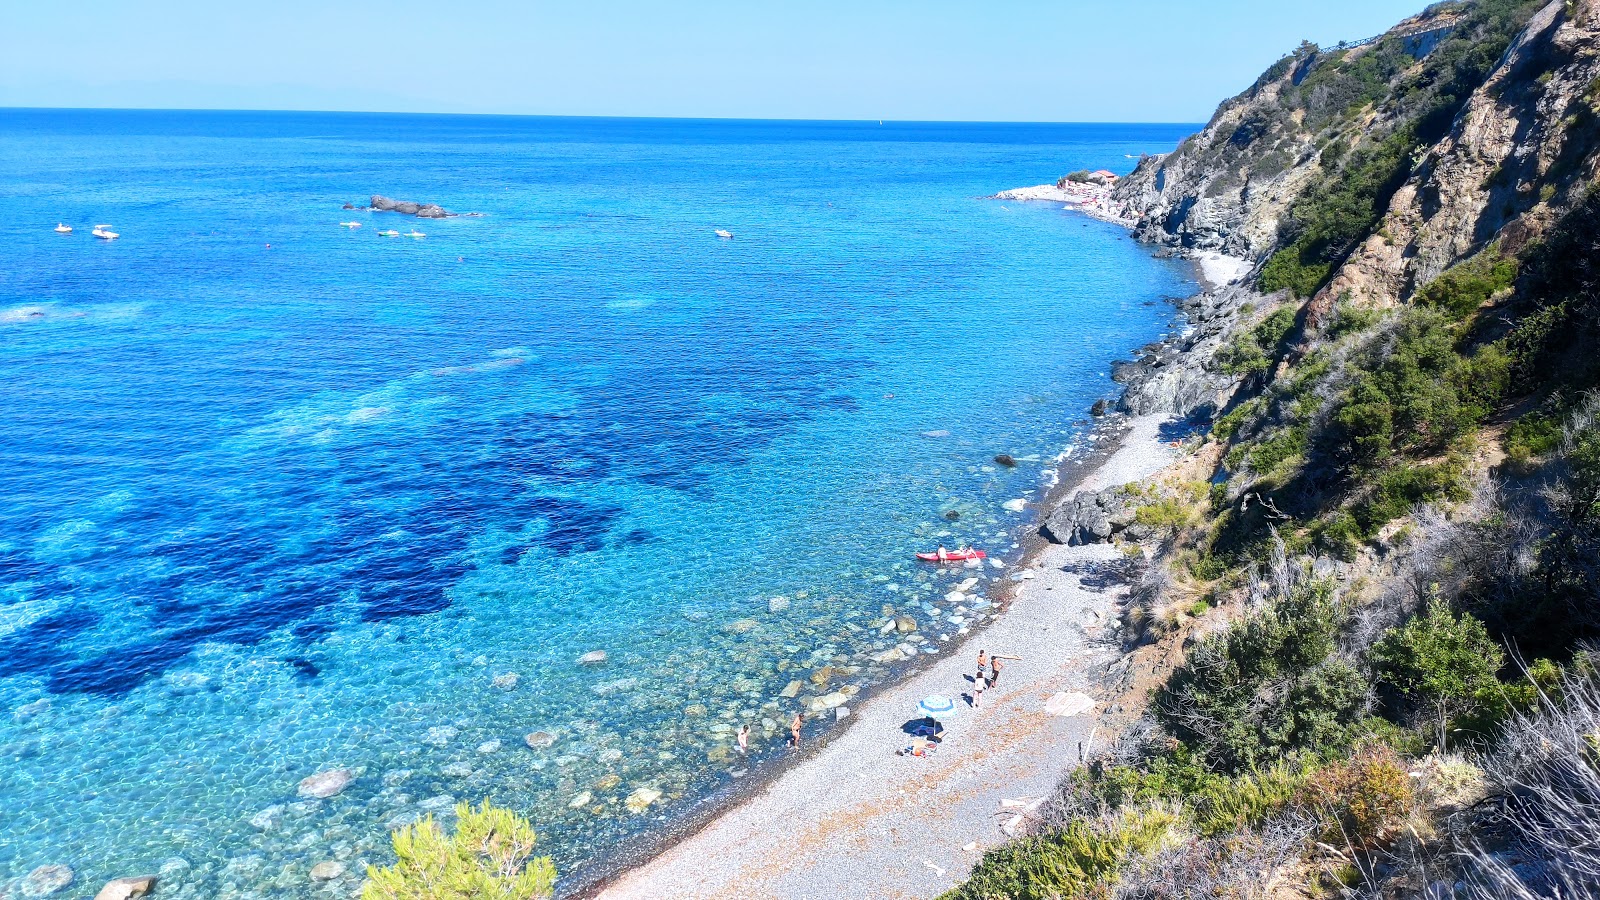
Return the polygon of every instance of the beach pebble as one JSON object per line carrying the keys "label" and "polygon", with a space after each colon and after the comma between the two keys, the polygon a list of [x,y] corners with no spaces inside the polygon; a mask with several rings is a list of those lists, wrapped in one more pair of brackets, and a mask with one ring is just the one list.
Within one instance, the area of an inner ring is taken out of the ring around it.
{"label": "beach pebble", "polygon": [[540,749],[552,746],[556,741],[556,735],[550,732],[541,730],[527,734],[524,739],[527,746],[531,749]]}
{"label": "beach pebble", "polygon": [[64,890],[73,882],[75,876],[74,869],[62,864],[47,864],[35,868],[23,879],[19,887],[23,897],[43,897]]}
{"label": "beach pebble", "polygon": [[129,900],[146,896],[154,887],[158,877],[151,875],[146,876],[126,877],[118,878],[106,883],[95,896],[94,900]]}
{"label": "beach pebble", "polygon": [[917,631],[918,626],[915,620],[909,616],[902,615],[897,617],[894,622],[895,626],[895,630],[901,633],[911,633]]}
{"label": "beach pebble", "polygon": [[901,661],[906,658],[905,654],[896,646],[873,656],[874,661],[885,664]]}
{"label": "beach pebble", "polygon": [[953,590],[945,595],[943,599],[947,602],[952,603],[963,603],[967,599],[964,593],[958,590]]}
{"label": "beach pebble", "polygon": [[494,739],[481,743],[475,750],[481,754],[490,754],[498,752],[502,746],[502,742],[498,739]]}
{"label": "beach pebble", "polygon": [[595,650],[584,653],[578,659],[579,664],[585,666],[594,666],[604,664],[608,659],[607,651],[603,650]]}
{"label": "beach pebble", "polygon": [[493,686],[501,690],[507,691],[514,690],[518,685],[520,681],[520,674],[513,672],[498,674],[492,680]]}
{"label": "beach pebble", "polygon": [[355,779],[355,774],[351,769],[341,768],[317,773],[305,778],[299,782],[297,792],[300,797],[323,799],[331,798],[346,789]]}
{"label": "beach pebble", "polygon": [[332,860],[325,860],[312,866],[310,870],[311,879],[317,881],[327,881],[335,879],[344,874],[345,868],[343,863]]}
{"label": "beach pebble", "polygon": [[890,618],[877,628],[880,633],[889,633],[894,631],[896,627],[896,623],[894,618]]}
{"label": "beach pebble", "polygon": [[656,789],[648,787],[641,787],[632,792],[625,800],[626,807],[632,812],[636,814],[642,813],[649,806],[661,798],[662,792]]}

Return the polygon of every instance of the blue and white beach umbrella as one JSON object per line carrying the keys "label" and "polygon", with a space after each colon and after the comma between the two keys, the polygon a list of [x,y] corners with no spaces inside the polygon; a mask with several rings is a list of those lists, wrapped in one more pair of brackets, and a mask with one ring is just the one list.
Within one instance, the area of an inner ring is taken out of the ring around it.
{"label": "blue and white beach umbrella", "polygon": [[953,714],[958,709],[957,705],[953,699],[940,695],[934,695],[923,699],[917,705],[918,712],[925,716],[931,717],[936,719]]}

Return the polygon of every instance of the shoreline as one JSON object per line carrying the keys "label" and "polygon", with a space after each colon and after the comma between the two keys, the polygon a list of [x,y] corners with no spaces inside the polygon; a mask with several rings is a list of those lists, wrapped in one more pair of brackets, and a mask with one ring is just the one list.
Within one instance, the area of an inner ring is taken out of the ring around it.
{"label": "shoreline", "polygon": [[[1089,452],[1059,461],[1054,483],[1033,503],[1009,577],[988,595],[997,614],[934,658],[859,696],[848,723],[797,757],[769,759],[738,783],[591,874],[565,896],[593,900],[744,897],[931,896],[955,886],[984,851],[1003,839],[992,823],[1002,800],[1045,796],[1081,757],[1107,727],[1124,719],[1125,680],[1134,656],[1116,639],[1129,559],[1112,543],[1067,547],[1048,542],[1037,529],[1078,491],[1097,491],[1154,476],[1183,458],[1161,433],[1161,426],[1182,417],[1176,413],[1141,411],[1113,415],[1095,426]],[[988,692],[983,710],[962,709],[946,723],[947,738],[934,758],[896,757],[916,700],[932,692],[960,697],[958,686],[969,684],[974,646],[1025,656],[1006,670],[1005,686]],[[1196,300],[1237,282],[1250,268],[1246,262],[1216,253],[1184,253],[1195,267],[1199,291],[1173,303],[1182,316]],[[1086,692],[1097,706],[1073,718],[1056,718],[1043,713],[1044,699],[1057,691]],[[998,194],[995,199],[1054,200],[1023,190]],[[1183,334],[1159,342],[1167,352],[1184,355]],[[1126,226],[1130,222],[1078,206],[1078,212]]]}
{"label": "shoreline", "polygon": [[[1002,840],[992,821],[1002,799],[1045,797],[1083,744],[1097,741],[1103,707],[1118,693],[1114,675],[1124,655],[1114,635],[1128,559],[1112,544],[1063,546],[1031,534],[1015,570],[1032,576],[1009,582],[1001,613],[957,647],[877,691],[855,709],[851,724],[716,813],[674,835],[657,854],[573,895],[598,900],[780,896],[801,898],[929,896],[953,887],[982,853]],[[1181,457],[1159,434],[1169,415],[1154,414],[1109,422],[1120,432],[1082,459],[1062,461],[1066,473],[1036,507],[1037,522],[1078,490],[1100,490],[1154,475]],[[972,644],[1025,657],[1005,668],[1001,685],[986,693],[982,709],[961,708],[944,723],[948,732],[939,752],[926,760],[896,756],[894,750],[909,740],[901,727],[914,719],[915,700],[934,692],[960,697],[973,662]],[[1088,694],[1098,702],[1095,710],[1071,718],[1045,714],[1044,701],[1058,691]]]}

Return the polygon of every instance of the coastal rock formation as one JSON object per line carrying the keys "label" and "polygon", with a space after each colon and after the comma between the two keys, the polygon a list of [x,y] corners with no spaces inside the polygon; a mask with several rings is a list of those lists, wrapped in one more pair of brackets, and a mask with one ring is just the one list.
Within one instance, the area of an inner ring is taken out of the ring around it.
{"label": "coastal rock formation", "polygon": [[157,876],[145,876],[117,878],[105,884],[95,896],[94,900],[129,900],[146,896],[155,887]]}
{"label": "coastal rock formation", "polygon": [[1134,523],[1134,508],[1119,488],[1109,488],[1099,492],[1081,491],[1056,509],[1041,527],[1041,533],[1054,544],[1080,545],[1105,542]]}
{"label": "coastal rock formation", "polygon": [[408,215],[412,215],[422,218],[445,218],[453,215],[436,204],[421,204],[411,201],[398,201],[378,195],[373,195],[370,199],[370,208],[376,211],[392,211]]}

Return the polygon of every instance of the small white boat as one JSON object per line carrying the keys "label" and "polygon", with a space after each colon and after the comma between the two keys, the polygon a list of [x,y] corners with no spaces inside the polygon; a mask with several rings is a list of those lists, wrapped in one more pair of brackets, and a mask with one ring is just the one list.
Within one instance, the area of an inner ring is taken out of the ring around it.
{"label": "small white boat", "polygon": [[73,230],[71,226],[68,226],[63,223],[58,223],[54,230],[55,232],[63,234],[71,233]]}
{"label": "small white boat", "polygon": [[427,236],[423,233],[414,229],[412,231],[406,234],[406,236],[414,238],[423,238]]}
{"label": "small white boat", "polygon": [[732,238],[733,234],[726,230],[721,229],[717,229],[715,233],[718,237],[725,238]]}
{"label": "small white boat", "polygon": [[91,233],[94,237],[106,240],[113,240],[119,237],[119,233],[107,230],[110,226],[105,224],[101,224],[95,226]]}
{"label": "small white boat", "polygon": [[343,227],[352,229],[362,227],[360,222],[351,221],[349,222],[343,222],[339,223],[341,227]]}
{"label": "small white boat", "polygon": [[384,236],[388,237],[399,236],[400,233],[395,230],[392,229],[378,232],[378,236]]}

